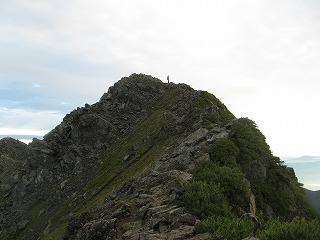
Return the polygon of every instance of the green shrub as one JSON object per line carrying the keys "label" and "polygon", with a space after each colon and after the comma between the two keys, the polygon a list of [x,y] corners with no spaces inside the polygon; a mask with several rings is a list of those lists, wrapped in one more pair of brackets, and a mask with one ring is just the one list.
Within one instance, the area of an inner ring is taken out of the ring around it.
{"label": "green shrub", "polygon": [[228,165],[236,165],[236,160],[239,153],[239,149],[238,148],[230,139],[226,138],[219,140],[214,143],[209,153],[210,155],[210,159],[213,161],[218,163],[223,166]]}
{"label": "green shrub", "polygon": [[270,162],[272,158],[272,154],[269,145],[265,142],[265,137],[256,126],[255,122],[247,118],[240,118],[231,125],[232,135],[231,139],[236,145],[240,149],[239,154],[237,159],[240,163],[245,161],[246,162],[257,160],[262,158],[266,161]]}
{"label": "green shrub", "polygon": [[215,111],[212,113],[208,113],[203,116],[203,123],[205,127],[211,126],[209,125],[212,124],[217,124],[222,126],[226,124],[230,121],[235,118],[234,116],[220,100],[213,95],[205,91],[202,91],[200,97],[195,101],[194,106],[195,108],[206,109],[211,108],[209,107],[214,107]]}
{"label": "green shrub", "polygon": [[245,180],[244,175],[241,170],[237,167],[220,166],[216,163],[212,162],[208,162],[200,166],[196,169],[193,176],[193,181],[199,181],[206,182],[211,185],[219,185],[221,193],[222,193],[233,210],[233,212],[244,212],[240,209],[244,209],[247,207],[248,201],[246,197],[249,191],[249,183]]}
{"label": "green shrub", "polygon": [[219,240],[225,239],[240,240],[245,238],[250,235],[252,230],[253,224],[250,220],[240,220],[234,217],[214,216],[215,217],[210,217],[196,225],[196,232],[199,233],[207,232],[211,233],[210,239]]}
{"label": "green shrub", "polygon": [[[247,118],[241,118],[230,125],[231,133],[231,138],[230,138],[237,147],[239,151],[236,158],[244,172],[246,177],[251,182],[251,189],[256,198],[256,205],[257,207],[265,218],[274,217],[280,217],[284,220],[291,220],[298,212],[300,216],[314,215],[314,214],[308,203],[302,195],[300,190],[301,188],[293,171],[284,165],[282,161],[277,157],[273,156],[269,146],[265,140],[265,136],[262,134],[253,121]],[[266,176],[262,174],[257,178],[253,173],[257,165],[262,173],[265,168]]]}
{"label": "green shrub", "polygon": [[289,219],[291,218],[290,214],[291,210],[290,211],[291,206],[294,206],[295,202],[295,192],[294,185],[290,181],[290,177],[287,173],[282,167],[278,166],[279,167],[274,167],[269,169],[267,173],[267,178],[265,184],[266,185],[265,190],[265,199],[269,204],[272,208],[276,214],[279,218],[280,216],[284,219]]}
{"label": "green shrub", "polygon": [[[261,240],[319,240],[320,236],[320,224],[319,220],[307,221],[307,219],[295,217],[292,221],[288,222],[284,222],[278,219],[272,219],[267,222],[263,223],[257,233],[257,237]],[[249,220],[239,220],[239,218],[231,217],[216,216],[212,216],[203,221],[196,225],[196,232],[198,233],[209,232],[211,235],[210,239],[219,240],[225,239],[240,240],[252,235],[253,222]]]}
{"label": "green shrub", "polygon": [[318,220],[308,221],[305,219],[296,217],[290,222],[282,222],[278,219],[274,219],[269,221],[263,225],[261,230],[258,233],[258,237],[262,240],[289,240],[287,239],[294,240],[320,240],[320,223]]}
{"label": "green shrub", "polygon": [[185,188],[186,192],[183,196],[183,204],[187,211],[191,213],[200,219],[205,219],[210,216],[219,215],[231,215],[231,209],[225,197],[219,184],[209,183],[205,181],[192,181],[187,184]]}
{"label": "green shrub", "polygon": [[[257,234],[261,240],[304,239],[320,239],[320,224],[319,220],[308,221],[303,218],[293,218],[297,215],[311,219],[317,217],[309,203],[292,170],[284,165],[279,158],[273,156],[263,134],[259,130],[253,121],[246,118],[236,120],[230,125],[231,133],[230,139],[222,139],[213,143],[209,152],[210,160],[197,167],[193,173],[192,181],[185,186],[185,193],[182,199],[182,204],[186,210],[198,217],[201,221],[196,227],[196,232],[211,232],[211,239],[217,240],[224,239],[243,239],[252,233],[253,222],[249,220],[240,220],[237,216],[248,211],[249,198],[252,190],[255,196],[258,213],[262,220],[272,219],[262,224]],[[257,164],[259,170],[265,170],[265,174],[253,176],[252,172]],[[205,95],[207,100],[211,96]],[[271,218],[276,215],[277,219]],[[283,220],[293,220],[286,222]]]}

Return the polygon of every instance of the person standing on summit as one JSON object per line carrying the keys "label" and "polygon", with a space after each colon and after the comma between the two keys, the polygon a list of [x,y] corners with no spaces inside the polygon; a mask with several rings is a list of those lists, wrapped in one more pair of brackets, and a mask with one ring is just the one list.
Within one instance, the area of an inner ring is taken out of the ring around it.
{"label": "person standing on summit", "polygon": [[168,74],[167,78],[168,84],[169,82],[169,76]]}

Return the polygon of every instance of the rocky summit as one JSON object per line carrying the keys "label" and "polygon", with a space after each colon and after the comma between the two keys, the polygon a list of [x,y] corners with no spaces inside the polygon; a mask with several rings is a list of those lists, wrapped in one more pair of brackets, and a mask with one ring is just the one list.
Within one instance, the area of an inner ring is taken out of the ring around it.
{"label": "rocky summit", "polygon": [[[297,180],[293,169],[286,167],[278,158],[273,156],[262,134],[251,120],[244,118],[237,119],[216,97],[204,91],[197,91],[184,84],[164,83],[160,80],[144,74],[133,74],[116,82],[101,98],[97,103],[78,108],[65,116],[62,122],[40,140],[35,139],[28,145],[11,138],[0,139],[0,239],[187,239],[205,239],[216,236],[214,231],[203,226],[214,216],[231,216],[239,221],[247,213],[252,213],[261,221],[276,217],[285,220],[290,220],[297,216],[312,220],[315,214],[306,199],[305,194]],[[245,237],[251,235],[251,229]]]}

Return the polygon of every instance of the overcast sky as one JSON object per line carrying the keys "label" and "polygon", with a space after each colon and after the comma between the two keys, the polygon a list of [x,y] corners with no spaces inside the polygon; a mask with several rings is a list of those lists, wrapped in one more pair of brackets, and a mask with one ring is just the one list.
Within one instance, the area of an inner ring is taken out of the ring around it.
{"label": "overcast sky", "polygon": [[319,155],[320,117],[320,0],[193,0],[164,0],[160,1],[150,0],[138,1],[104,0],[49,0],[1,0],[0,5],[0,135],[43,135],[61,122],[64,115],[79,106],[98,101],[102,94],[121,77],[130,75],[134,72],[149,74],[164,80],[168,74],[172,81],[178,83],[186,83],[199,90],[207,90],[215,95],[238,117],[248,117],[255,121],[265,136],[275,155],[284,156]]}

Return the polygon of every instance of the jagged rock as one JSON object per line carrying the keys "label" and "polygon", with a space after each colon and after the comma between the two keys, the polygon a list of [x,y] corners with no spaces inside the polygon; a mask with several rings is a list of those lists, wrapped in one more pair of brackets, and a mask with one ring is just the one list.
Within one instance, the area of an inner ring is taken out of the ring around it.
{"label": "jagged rock", "polygon": [[17,224],[18,230],[22,230],[26,228],[27,224],[31,221],[27,220],[23,220],[18,223]]}
{"label": "jagged rock", "polygon": [[79,229],[82,229],[86,224],[92,220],[92,215],[86,212],[77,217],[74,217],[70,220],[66,230],[64,234],[63,235],[63,239],[76,239]]}
{"label": "jagged rock", "polygon": [[60,183],[60,188],[63,189],[64,189],[68,181],[68,179],[65,180]]}
{"label": "jagged rock", "polygon": [[115,221],[117,221],[113,219],[107,220],[101,219],[97,220],[89,221],[91,222],[85,224],[79,233],[77,234],[76,239],[83,240],[88,240],[109,239],[116,239]]}
{"label": "jagged rock", "polygon": [[125,204],[123,205],[114,212],[113,212],[111,216],[115,218],[116,218],[120,219],[129,217],[131,213],[131,207],[129,205]]}
{"label": "jagged rock", "polygon": [[192,240],[206,240],[210,238],[210,234],[208,233],[204,233],[202,234],[198,234],[193,237],[187,239]]}
{"label": "jagged rock", "polygon": [[[191,180],[193,170],[199,165],[210,161],[209,151],[214,143],[224,138],[233,138],[232,128],[238,121],[219,100],[205,92],[195,90],[184,84],[164,84],[160,80],[144,74],[134,74],[120,80],[105,93],[97,103],[79,108],[66,115],[61,123],[44,136],[43,140],[35,139],[28,145],[10,138],[0,139],[0,239],[42,239],[45,234],[45,239],[206,239],[208,234],[195,234],[194,230],[197,220],[180,205],[184,192],[184,186]],[[269,162],[258,154],[257,158],[239,163],[248,180],[245,202],[253,212],[257,208],[250,186],[250,180],[255,179],[263,181],[267,178]],[[283,167],[292,182],[296,183],[294,172]],[[271,216],[274,210],[270,207],[262,213]],[[32,219],[32,224],[28,224],[27,219]],[[289,209],[293,213],[297,210]]]}
{"label": "jagged rock", "polygon": [[172,240],[185,239],[189,239],[195,236],[194,231],[194,227],[190,226],[182,226],[178,228],[180,229],[175,229],[171,231],[165,230],[162,231],[164,232],[154,233],[149,233],[141,234],[141,238],[144,239],[157,240],[155,239],[166,240],[164,239]]}
{"label": "jagged rock", "polygon": [[186,213],[181,215],[180,215],[177,220],[177,222],[178,222],[184,225],[194,226],[196,223],[196,218],[192,215],[188,213]]}

